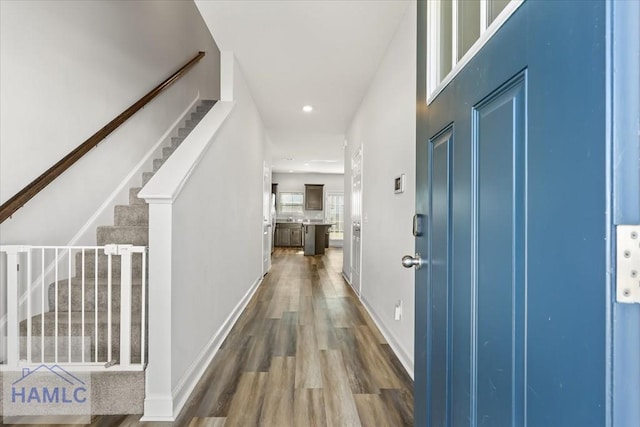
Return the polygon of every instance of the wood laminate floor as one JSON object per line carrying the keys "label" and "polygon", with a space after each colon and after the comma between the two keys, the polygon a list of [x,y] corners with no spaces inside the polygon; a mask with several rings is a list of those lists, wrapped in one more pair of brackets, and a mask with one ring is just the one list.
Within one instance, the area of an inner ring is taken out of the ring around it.
{"label": "wood laminate floor", "polygon": [[268,426],[278,427],[337,426],[413,426],[413,383],[350,287],[342,278],[342,250],[332,248],[323,256],[306,257],[297,249],[276,248],[272,267],[206,371],[175,423],[139,423],[140,416],[101,416],[94,419],[93,426],[163,426],[172,425],[197,427]]}

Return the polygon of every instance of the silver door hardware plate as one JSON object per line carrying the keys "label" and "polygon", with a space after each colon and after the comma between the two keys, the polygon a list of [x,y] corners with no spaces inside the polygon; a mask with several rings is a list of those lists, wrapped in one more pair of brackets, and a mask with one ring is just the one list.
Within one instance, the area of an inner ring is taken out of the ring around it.
{"label": "silver door hardware plate", "polygon": [[622,303],[640,303],[640,225],[618,225],[616,233],[616,292],[617,302]]}

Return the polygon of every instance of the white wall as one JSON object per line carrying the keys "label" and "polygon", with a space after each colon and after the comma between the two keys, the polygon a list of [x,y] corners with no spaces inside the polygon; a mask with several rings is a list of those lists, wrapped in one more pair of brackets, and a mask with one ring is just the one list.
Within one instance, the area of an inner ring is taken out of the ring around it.
{"label": "white wall", "polygon": [[[362,237],[362,299],[396,353],[411,373],[413,372],[414,330],[414,272],[402,267],[400,261],[403,255],[413,253],[412,218],[415,211],[415,192],[416,38],[416,1],[411,1],[365,97],[348,129],[345,156],[345,188],[350,188],[351,178],[351,159],[359,147],[363,145],[363,212]],[[346,194],[345,203],[346,214],[344,260],[343,271],[350,278],[351,229],[350,224],[350,194]],[[402,173],[406,174],[406,191],[401,194],[394,194],[394,178]],[[399,300],[403,301],[403,318],[399,321],[394,321],[394,305]]]}
{"label": "white wall", "polygon": [[[219,99],[219,51],[193,2],[189,1],[3,1],[0,6],[0,202],[4,202],[177,69],[201,49],[208,54],[182,79],[132,118],[0,226],[0,243],[5,244],[67,244],[127,175],[196,97]],[[95,245],[95,232],[88,240],[75,243]]]}
{"label": "white wall", "polygon": [[[272,182],[278,184],[278,192],[300,192],[304,193],[305,189],[305,184],[324,184],[325,202],[327,193],[344,193],[344,174],[338,174],[301,173],[274,173],[272,176]],[[313,219],[324,219],[324,211],[307,211],[306,209],[301,217]],[[292,215],[282,214],[278,218],[285,219]]]}

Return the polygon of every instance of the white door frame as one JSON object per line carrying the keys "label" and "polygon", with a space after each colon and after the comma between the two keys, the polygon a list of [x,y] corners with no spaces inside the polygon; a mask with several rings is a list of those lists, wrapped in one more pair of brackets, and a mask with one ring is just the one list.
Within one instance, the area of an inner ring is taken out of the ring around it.
{"label": "white door frame", "polygon": [[[353,156],[351,163],[351,213],[350,217],[351,236],[350,273],[351,285],[358,295],[361,295],[362,289],[362,247],[363,225],[362,217],[363,187],[363,147],[361,144]],[[360,236],[356,242],[353,232],[355,225],[359,226],[360,232]],[[355,173],[359,173],[359,191],[354,192],[355,182]]]}
{"label": "white door frame", "polygon": [[267,162],[263,160],[263,204],[262,227],[262,274],[265,275],[269,270],[271,266],[271,241],[273,233],[272,229],[271,208],[271,169]]}

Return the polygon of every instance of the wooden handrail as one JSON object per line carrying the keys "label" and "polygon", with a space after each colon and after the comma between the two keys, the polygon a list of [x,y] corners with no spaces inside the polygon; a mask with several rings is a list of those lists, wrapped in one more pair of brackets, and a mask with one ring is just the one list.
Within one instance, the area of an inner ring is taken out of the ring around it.
{"label": "wooden handrail", "polygon": [[25,187],[10,199],[0,206],[0,223],[3,222],[60,175],[133,115],[162,92],[188,72],[206,53],[201,51],[173,74],[145,95],[72,151]]}

